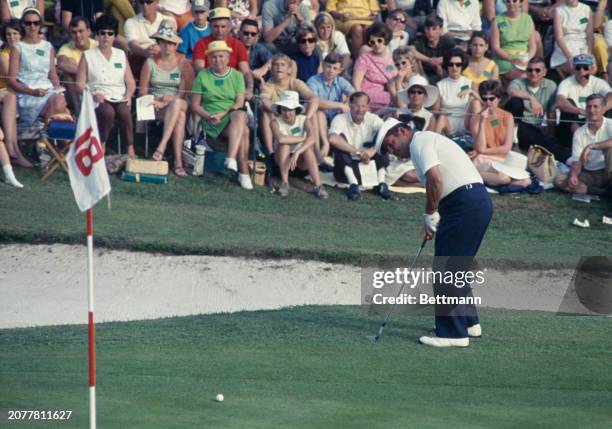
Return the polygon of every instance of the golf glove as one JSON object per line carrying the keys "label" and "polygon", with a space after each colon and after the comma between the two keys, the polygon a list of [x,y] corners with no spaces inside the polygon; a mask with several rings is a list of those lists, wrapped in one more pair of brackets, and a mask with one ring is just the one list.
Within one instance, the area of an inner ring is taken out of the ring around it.
{"label": "golf glove", "polygon": [[440,221],[440,216],[438,211],[433,212],[435,213],[429,214],[425,213],[424,216],[424,221],[427,226],[431,231],[436,232],[437,230],[438,225]]}

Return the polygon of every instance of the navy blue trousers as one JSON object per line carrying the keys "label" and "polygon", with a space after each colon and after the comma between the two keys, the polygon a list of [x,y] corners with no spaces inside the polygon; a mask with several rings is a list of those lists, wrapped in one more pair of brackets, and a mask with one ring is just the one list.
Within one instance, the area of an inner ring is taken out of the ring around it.
{"label": "navy blue trousers", "polygon": [[[474,257],[478,250],[492,217],[492,204],[484,185],[477,183],[458,188],[441,200],[438,208],[441,218],[436,234],[435,243],[435,255],[433,268],[434,272],[455,273],[461,271],[466,272],[471,270]],[[437,303],[435,307],[436,321],[436,336],[444,338],[467,338],[467,328],[479,323],[475,305],[450,305]],[[470,285],[459,287],[457,280],[461,277],[455,276],[455,284],[446,284],[434,283],[434,294],[438,296],[443,295],[461,297],[472,297],[472,290]]]}

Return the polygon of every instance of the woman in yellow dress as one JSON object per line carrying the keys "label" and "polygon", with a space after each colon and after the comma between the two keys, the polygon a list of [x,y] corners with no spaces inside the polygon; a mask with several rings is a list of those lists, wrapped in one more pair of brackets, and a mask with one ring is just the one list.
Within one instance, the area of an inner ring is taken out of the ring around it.
{"label": "woman in yellow dress", "polygon": [[499,69],[495,62],[486,55],[489,49],[489,39],[486,33],[481,31],[475,31],[468,42],[469,66],[461,73],[466,77],[472,81],[472,87],[474,91],[478,91],[478,87],[481,82],[491,79],[499,79]]}

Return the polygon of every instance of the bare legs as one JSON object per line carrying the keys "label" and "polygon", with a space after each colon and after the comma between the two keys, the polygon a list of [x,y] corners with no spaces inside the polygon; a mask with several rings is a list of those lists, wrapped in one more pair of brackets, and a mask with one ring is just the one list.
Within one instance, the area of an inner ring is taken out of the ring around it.
{"label": "bare legs", "polygon": [[172,138],[173,143],[175,170],[182,169],[182,146],[185,135],[185,129],[187,106],[187,102],[180,98],[176,98],[162,111],[164,127],[162,137],[158,146],[153,156],[154,159],[161,160],[165,152],[169,140]]}
{"label": "bare legs", "polygon": [[16,95],[9,91],[4,97],[2,101],[2,125],[6,138],[6,147],[8,154],[15,164],[24,167],[32,167],[32,165],[22,154],[18,145],[17,138],[17,127],[16,114],[17,110]]}
{"label": "bare legs", "polygon": [[132,157],[136,156],[134,148],[133,133],[133,123],[130,109],[125,102],[119,103],[102,102],[96,110],[100,135],[104,148],[105,146],[116,118],[119,124],[122,141],[124,141],[127,147],[127,154]]}

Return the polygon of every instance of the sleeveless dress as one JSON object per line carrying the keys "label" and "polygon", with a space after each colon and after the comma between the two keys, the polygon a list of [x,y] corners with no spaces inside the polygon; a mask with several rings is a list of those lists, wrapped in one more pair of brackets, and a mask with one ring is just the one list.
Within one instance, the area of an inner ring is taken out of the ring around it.
{"label": "sleeveless dress", "polygon": [[462,75],[468,78],[474,83],[478,85],[484,81],[488,80],[493,78],[493,71],[496,64],[494,60],[489,60],[489,62],[482,73],[476,74],[469,66],[463,71]]}
{"label": "sleeveless dress", "polygon": [[151,75],[149,85],[149,93],[156,97],[159,97],[168,94],[173,95],[177,95],[181,80],[181,74],[180,64],[170,71],[166,71],[159,68],[153,59],[149,58],[147,61]]}
{"label": "sleeveless dress", "polygon": [[17,80],[32,89],[44,89],[48,90],[47,94],[41,97],[20,93],[17,94],[17,105],[19,116],[19,122],[23,124],[30,125],[35,122],[49,99],[53,94],[53,85],[48,75],[50,68],[50,56],[52,47],[49,42],[43,40],[38,43],[34,44],[19,42],[15,45],[20,54],[20,63],[19,70],[17,74]]}
{"label": "sleeveless dress", "polygon": [[[533,26],[533,22],[530,15],[522,13],[518,19],[510,19],[505,15],[496,15],[495,20],[499,29],[500,39],[500,47],[508,54],[514,58],[527,57],[528,51],[528,45],[529,39]],[[498,66],[500,75],[503,75],[511,71],[514,65],[510,62],[497,57],[494,59]]]}
{"label": "sleeveless dress", "polygon": [[[589,20],[590,9],[586,4],[578,3],[577,7],[570,8],[565,4],[557,7],[555,12],[561,16],[564,40],[567,47],[573,56],[588,52],[587,36],[586,31]],[[555,42],[553,52],[550,63],[551,68],[555,68],[566,63],[567,59],[561,50],[557,42]]]}

